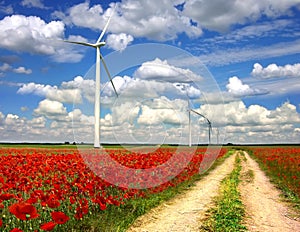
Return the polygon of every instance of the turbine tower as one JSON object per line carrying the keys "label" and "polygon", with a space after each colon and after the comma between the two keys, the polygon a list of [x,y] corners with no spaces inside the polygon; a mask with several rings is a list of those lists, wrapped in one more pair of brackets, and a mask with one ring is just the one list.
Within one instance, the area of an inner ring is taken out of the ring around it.
{"label": "turbine tower", "polygon": [[69,41],[65,40],[65,42],[91,47],[96,49],[96,65],[95,90],[94,111],[95,122],[94,125],[94,148],[101,148],[100,141],[100,89],[100,61],[102,61],[105,70],[109,78],[116,95],[118,98],[118,95],[110,74],[107,67],[106,63],[100,51],[100,48],[106,44],[105,41],[101,41],[107,29],[111,19],[114,11],[113,11],[108,20],[103,30],[95,44],[90,43],[74,41]]}
{"label": "turbine tower", "polygon": [[198,112],[190,108],[189,109],[189,145],[191,148],[191,112],[192,112],[202,117],[207,121],[208,125],[208,144],[212,143],[211,142],[211,138],[212,128],[210,120],[202,114],[201,114]]}

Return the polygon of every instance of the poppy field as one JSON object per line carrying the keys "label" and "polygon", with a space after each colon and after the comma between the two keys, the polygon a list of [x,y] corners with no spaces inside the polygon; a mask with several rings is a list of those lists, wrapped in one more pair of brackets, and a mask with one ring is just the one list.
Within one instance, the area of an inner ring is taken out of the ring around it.
{"label": "poppy field", "polygon": [[[98,221],[104,221],[109,217],[113,217],[112,212],[120,213],[121,209],[126,209],[131,201],[142,199],[146,201],[150,196],[161,193],[193,178],[199,171],[200,164],[203,160],[206,148],[199,148],[194,152],[193,156],[186,166],[179,174],[160,185],[145,189],[118,187],[95,174],[86,163],[86,160],[91,163],[96,161],[103,162],[101,154],[89,154],[91,149],[85,150],[87,160],[82,158],[82,150],[62,148],[16,148],[9,147],[0,149],[0,231],[70,231],[74,228],[78,228],[78,224],[84,224],[87,218],[98,216]],[[143,169],[154,168],[164,163],[172,157],[176,149],[171,147],[164,147],[148,154],[140,154],[121,149],[110,149],[106,151],[112,159],[121,164],[130,168]],[[185,161],[188,151],[182,151],[176,155],[175,165]],[[227,150],[222,148],[217,157],[223,157]],[[160,177],[155,174],[154,179]]]}
{"label": "poppy field", "polygon": [[288,194],[290,193],[298,198],[300,197],[300,146],[284,146],[282,147],[276,146],[272,147],[253,147],[249,148],[252,154],[256,159],[259,163],[263,169],[276,183],[280,188]]}

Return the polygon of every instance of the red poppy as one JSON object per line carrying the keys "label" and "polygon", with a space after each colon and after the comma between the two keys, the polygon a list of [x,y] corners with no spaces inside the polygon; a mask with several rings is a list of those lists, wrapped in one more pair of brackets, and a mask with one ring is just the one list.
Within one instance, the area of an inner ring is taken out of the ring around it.
{"label": "red poppy", "polygon": [[77,201],[76,200],[74,196],[70,196],[69,199],[71,204],[73,204]]}
{"label": "red poppy", "polygon": [[2,228],[3,222],[0,218],[0,228],[1,226]]}
{"label": "red poppy", "polygon": [[9,209],[10,213],[14,214],[16,217],[22,220],[28,220],[33,219],[39,217],[39,214],[37,214],[37,209],[32,205],[28,203],[22,202],[20,203],[16,203],[10,206]]}
{"label": "red poppy", "polygon": [[58,224],[62,224],[66,223],[69,219],[69,217],[65,214],[62,212],[52,212],[51,215],[54,222]]}
{"label": "red poppy", "polygon": [[50,197],[49,195],[49,198],[46,202],[49,207],[52,208],[56,208],[60,206],[60,202],[59,201],[56,197],[55,195],[51,195]]}
{"label": "red poppy", "polygon": [[15,228],[10,231],[11,232],[24,232],[22,230],[18,228]]}
{"label": "red poppy", "polygon": [[50,231],[54,229],[54,228],[57,224],[51,221],[46,223],[45,223],[40,226],[40,229],[47,231]]}
{"label": "red poppy", "polygon": [[15,195],[13,194],[7,193],[5,194],[1,194],[0,196],[0,200],[8,200],[12,198],[14,198]]}

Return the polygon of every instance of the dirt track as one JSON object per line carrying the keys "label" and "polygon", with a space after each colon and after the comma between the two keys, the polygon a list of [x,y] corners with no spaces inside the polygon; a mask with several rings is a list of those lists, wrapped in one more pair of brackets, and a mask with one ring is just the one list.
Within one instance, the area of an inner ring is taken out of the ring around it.
{"label": "dirt track", "polygon": [[266,176],[263,171],[261,171],[257,163],[245,152],[244,153],[247,160],[242,163],[243,168],[241,173],[242,179],[246,172],[253,169],[254,177],[252,181],[243,180],[240,186],[241,197],[246,209],[246,215],[245,220],[248,231],[266,231],[279,232],[300,231],[300,221],[297,217],[280,198],[280,191],[274,187]]}
{"label": "dirt track", "polygon": [[[201,222],[206,216],[206,211],[213,206],[213,198],[217,195],[221,180],[233,170],[234,160],[236,155],[233,155],[228,158],[219,166],[208,175],[196,183],[196,185],[186,192],[155,208],[148,213],[138,218],[132,226],[128,230],[128,232],[189,232],[198,231],[201,226]],[[249,231],[270,232],[279,232],[300,231],[300,221],[299,216],[292,212],[290,208],[280,198],[280,192],[271,184],[269,180],[261,170],[256,162],[245,153],[245,160],[243,158],[241,175],[242,181],[239,187],[242,201],[245,206],[246,214],[244,223]],[[250,181],[246,174],[249,170],[253,171],[253,176]]]}
{"label": "dirt track", "polygon": [[218,190],[221,180],[233,170],[235,155],[233,155],[225,160],[223,164],[219,166],[208,175],[196,183],[190,190],[163,204],[155,208],[148,213],[138,218],[128,231],[129,232],[138,232],[136,231],[145,232],[176,232],[199,231],[199,220],[205,216],[205,211],[210,208],[213,198],[218,194]]}

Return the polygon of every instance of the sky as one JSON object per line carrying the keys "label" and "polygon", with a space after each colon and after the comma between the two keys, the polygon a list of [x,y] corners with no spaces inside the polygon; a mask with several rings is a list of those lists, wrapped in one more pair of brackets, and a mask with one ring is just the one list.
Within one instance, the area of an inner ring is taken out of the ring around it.
{"label": "sky", "polygon": [[93,142],[95,78],[95,49],[65,42],[65,40],[95,43],[110,17],[110,22],[103,38],[106,44],[101,49],[118,94],[114,93],[107,74],[101,64],[101,143],[133,143],[152,144],[173,143],[188,144],[189,132],[189,110],[193,109],[205,117],[191,113],[192,143],[208,143],[208,119],[212,126],[212,142],[235,143],[300,143],[300,0],[256,0],[237,1],[233,0],[151,0],[91,1],[77,0],[72,1],[44,0],[0,0],[0,142]]}

